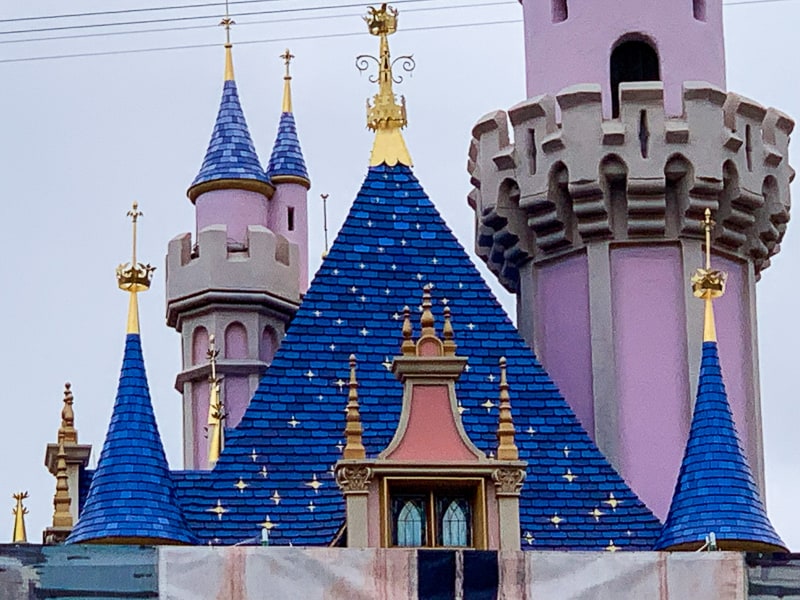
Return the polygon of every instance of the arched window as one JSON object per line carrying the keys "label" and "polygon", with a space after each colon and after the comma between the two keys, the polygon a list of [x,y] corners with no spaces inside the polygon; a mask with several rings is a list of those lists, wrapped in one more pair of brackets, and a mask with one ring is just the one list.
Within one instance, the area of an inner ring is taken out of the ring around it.
{"label": "arched window", "polygon": [[417,498],[412,498],[403,500],[397,515],[395,525],[395,541],[397,546],[404,547],[419,547],[425,545],[425,503],[423,499]]}
{"label": "arched window", "polygon": [[455,500],[447,500],[442,503],[441,520],[439,529],[441,533],[440,544],[445,547],[466,547],[470,545],[470,528],[469,505],[464,499],[457,499]]}
{"label": "arched window", "polygon": [[207,360],[207,354],[209,339],[208,332],[205,327],[200,326],[195,329],[192,335],[192,364],[201,364]]}
{"label": "arched window", "polygon": [[569,16],[568,11],[568,0],[552,0],[552,21],[555,23],[562,22],[567,20]]}
{"label": "arched window", "polygon": [[233,322],[225,329],[225,358],[234,359],[244,359],[248,358],[247,345],[248,347],[247,332],[245,328],[240,322]]}
{"label": "arched window", "polygon": [[271,363],[277,349],[277,337],[274,330],[269,327],[265,327],[262,333],[261,340],[261,344],[259,350],[259,356],[260,360],[266,363]]}
{"label": "arched window", "polygon": [[611,55],[610,68],[612,103],[614,117],[619,117],[619,89],[621,82],[660,81],[660,73],[659,58],[655,49],[650,43],[640,40],[631,40],[623,42],[616,46]]}
{"label": "arched window", "polygon": [[693,13],[696,20],[702,21],[706,21],[706,0],[693,0]]}

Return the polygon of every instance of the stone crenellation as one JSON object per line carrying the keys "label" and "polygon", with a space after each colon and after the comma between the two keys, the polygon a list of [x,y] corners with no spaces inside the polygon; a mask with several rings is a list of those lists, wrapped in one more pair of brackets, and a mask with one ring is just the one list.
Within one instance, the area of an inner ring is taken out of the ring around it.
{"label": "stone crenellation", "polygon": [[506,111],[491,112],[474,125],[467,166],[474,186],[467,199],[476,214],[476,251],[510,291],[517,291],[519,268],[528,261],[546,261],[573,251],[595,240],[628,241],[657,241],[702,237],[701,219],[705,208],[711,208],[719,225],[715,232],[715,250],[752,262],[758,275],[779,250],[791,209],[789,186],[795,174],[788,162],[788,142],[794,123],[787,115],[703,82],[685,82],[683,88],[683,114],[679,117],[666,116],[661,82],[623,83],[620,88],[620,118],[603,118],[601,87],[595,84],[575,85],[554,96],[539,96],[525,101]]}

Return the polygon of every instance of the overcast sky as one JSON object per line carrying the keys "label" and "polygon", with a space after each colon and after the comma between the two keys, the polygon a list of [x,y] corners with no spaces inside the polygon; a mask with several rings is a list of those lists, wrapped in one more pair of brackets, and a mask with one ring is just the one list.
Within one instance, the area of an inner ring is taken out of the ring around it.
{"label": "overcast sky", "polygon": [[[0,437],[0,514],[7,514],[7,526],[0,521],[0,541],[11,538],[11,492],[29,490],[28,539],[36,542],[50,521],[55,481],[42,466],[46,443],[56,441],[64,381],[72,381],[80,442],[93,444],[99,456],[116,391],[124,339],[127,297],[115,288],[115,265],[130,259],[130,226],[124,215],[135,199],[143,210],[139,257],[158,266],[152,290],[140,298],[144,353],[159,427],[172,468],[181,468],[180,399],[172,384],[180,366],[180,337],[165,325],[163,261],[169,239],[194,227],[194,213],[184,193],[200,167],[218,108],[223,78],[223,33],[217,26],[221,6],[197,0],[210,8],[120,15],[112,18],[125,21],[208,15],[203,19],[145,25],[13,33],[8,32],[109,22],[112,16],[20,21],[22,17],[186,4],[191,0],[55,1],[4,0],[0,5],[0,278],[2,289],[0,379],[5,410]],[[377,52],[377,43],[359,19],[364,10],[349,0],[265,0],[233,4],[236,77],[245,114],[262,162],[268,161],[280,111],[283,66],[278,56],[288,44],[294,54],[294,110],[313,186],[309,198],[312,273],[323,249],[320,193],[328,193],[331,234],[339,228],[366,172],[372,135],[365,129],[365,100],[375,89],[353,66],[356,54]],[[414,53],[418,70],[397,90],[407,96],[410,125],[405,135],[421,182],[465,247],[473,248],[473,215],[465,199],[470,187],[465,167],[471,127],[482,114],[524,100],[522,12],[516,0],[401,1],[401,31],[392,38],[393,54]],[[790,547],[800,549],[798,443],[797,340],[800,336],[797,272],[800,250],[792,222],[780,253],[757,286],[768,507],[774,525]],[[729,89],[800,116],[799,0],[735,4],[725,8]],[[19,59],[196,45],[192,48],[40,60]],[[93,35],[107,32],[197,26],[202,28],[123,35]],[[46,36],[83,36],[52,41],[19,41]],[[334,10],[297,11],[304,7],[352,5]],[[513,314],[513,300],[498,289],[503,304]],[[296,10],[248,16],[242,12]],[[461,23],[470,27],[419,29]]]}

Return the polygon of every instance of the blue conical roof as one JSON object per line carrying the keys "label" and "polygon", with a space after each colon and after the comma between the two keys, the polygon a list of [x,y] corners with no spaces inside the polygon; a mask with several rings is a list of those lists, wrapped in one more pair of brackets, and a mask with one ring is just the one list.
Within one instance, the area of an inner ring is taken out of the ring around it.
{"label": "blue conical roof", "polygon": [[278,131],[267,170],[267,175],[271,180],[275,179],[278,184],[281,177],[299,178],[309,183],[309,178],[303,155],[298,138],[294,116],[292,112],[283,112],[280,118]]}
{"label": "blue conical roof", "polygon": [[224,81],[222,98],[216,122],[201,169],[189,188],[188,195],[193,200],[206,189],[213,189],[215,182],[222,182],[229,187],[240,187],[266,192],[269,188],[269,179],[264,172],[254,147],[239,99],[236,82],[231,79]]}
{"label": "blue conical roof", "polygon": [[66,543],[106,542],[131,543],[195,543],[196,539],[189,529],[176,499],[174,487],[153,412],[142,355],[140,335],[128,333],[117,395],[109,427],[97,468],[93,475],[88,495],[78,520]]}
{"label": "blue conical roof", "polygon": [[239,425],[227,435],[227,445],[212,473],[175,473],[179,496],[192,528],[205,542],[231,544],[257,539],[267,516],[275,527],[270,532],[271,545],[327,545],[344,523],[345,503],[330,471],[341,455],[350,353],[358,355],[359,400],[368,455],[373,456],[386,447],[396,430],[401,409],[403,388],[386,366],[399,353],[403,306],[418,307],[424,283],[434,283],[436,318],[441,322],[444,302],[451,308],[459,355],[468,357],[468,366],[456,385],[466,433],[486,454],[497,449],[498,358],[506,356],[520,459],[528,462],[528,474],[520,497],[520,522],[524,550],[651,549],[662,526],[618,475],[589,438],[551,380],[521,337],[409,168],[400,164],[371,168],[339,234],[310,287],[276,355]]}
{"label": "blue conical roof", "polygon": [[656,546],[657,549],[696,549],[704,543],[706,536],[713,532],[721,549],[748,551],[785,551],[785,547],[769,521],[760,495],[738,437],[723,380],[716,341],[703,343],[703,354],[697,396],[689,438],[667,520]]}

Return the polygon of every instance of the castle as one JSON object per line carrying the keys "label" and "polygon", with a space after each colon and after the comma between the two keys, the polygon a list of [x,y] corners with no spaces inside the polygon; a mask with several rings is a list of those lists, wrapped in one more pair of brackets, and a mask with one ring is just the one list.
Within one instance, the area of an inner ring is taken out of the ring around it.
{"label": "castle", "polygon": [[381,47],[376,60],[378,91],[368,105],[368,125],[375,135],[368,173],[346,221],[312,282],[308,282],[307,197],[313,166],[306,168],[293,115],[289,51],[278,135],[265,170],[256,154],[239,101],[230,38],[225,47],[224,93],[205,161],[187,193],[196,213],[196,238],[184,233],[170,241],[167,257],[167,323],[182,335],[182,368],[176,379],[184,411],[184,470],[169,470],[154,420],[141,349],[137,297],[150,286],[153,270],[135,257],[138,208],[133,207],[134,257],[118,270],[118,283],[130,296],[128,332],[115,410],[96,470],[87,470],[88,448],[77,441],[71,395],[67,393],[58,440],[48,446],[47,464],[57,479],[54,522],[45,533],[46,542],[448,548],[498,550],[693,550],[786,551],[762,504],[763,458],[754,312],[756,279],[778,249],[788,221],[789,184],[794,175],[786,157],[793,121],[725,89],[721,2],[698,0],[686,7],[617,2],[615,27],[591,27],[609,7],[575,0],[525,0],[528,98],[507,111],[492,112],[475,124],[469,157],[477,252],[505,287],[517,295],[517,327],[510,322],[417,181],[401,130],[407,125],[405,99],[394,94],[394,60],[388,42],[397,29],[397,11],[383,4],[365,18]]}

